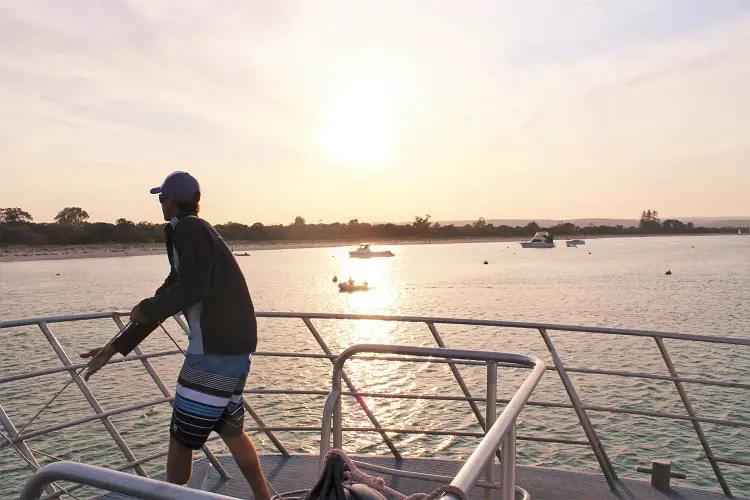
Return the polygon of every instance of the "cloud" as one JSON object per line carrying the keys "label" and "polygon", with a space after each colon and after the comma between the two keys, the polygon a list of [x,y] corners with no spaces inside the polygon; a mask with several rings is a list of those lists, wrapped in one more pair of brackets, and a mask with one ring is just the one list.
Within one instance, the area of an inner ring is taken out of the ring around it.
{"label": "cloud", "polygon": [[[114,0],[99,3],[38,1],[0,3],[0,156],[1,198],[42,213],[42,219],[109,178],[125,183],[118,205],[129,205],[127,192],[176,168],[193,168],[227,200],[246,197],[246,186],[263,183],[251,210],[223,200],[212,201],[215,217],[239,220],[244,216],[283,221],[314,206],[324,218],[403,219],[441,198],[448,218],[498,215],[497,198],[502,193],[517,216],[530,216],[543,205],[545,214],[574,209],[581,215],[601,215],[603,199],[614,215],[630,215],[634,188],[646,199],[659,196],[657,188],[641,181],[648,171],[656,178],[682,177],[683,200],[717,161],[727,166],[716,182],[748,181],[735,167],[750,159],[745,140],[750,130],[750,13],[743,2],[656,1],[608,2],[468,2],[332,1],[245,2],[174,1]],[[392,173],[363,182],[360,174],[338,170],[315,143],[322,112],[336,100],[344,81],[372,78],[393,86],[402,137]],[[53,178],[63,172],[90,180],[63,190],[52,184],[31,183],[32,174]],[[362,201],[360,214],[344,214],[336,200],[342,191],[358,192]],[[573,208],[558,186],[581,186],[596,193]],[[113,219],[120,215],[149,218],[145,207],[139,215],[115,214],[104,198],[91,215]],[[485,181],[477,192],[456,192],[455,186],[477,176]],[[676,196],[661,196],[678,213],[696,213]],[[742,211],[741,205],[710,198],[719,210]],[[395,177],[409,192],[391,189]],[[533,195],[540,189],[546,194],[542,203]],[[383,203],[383,192],[394,198]]]}

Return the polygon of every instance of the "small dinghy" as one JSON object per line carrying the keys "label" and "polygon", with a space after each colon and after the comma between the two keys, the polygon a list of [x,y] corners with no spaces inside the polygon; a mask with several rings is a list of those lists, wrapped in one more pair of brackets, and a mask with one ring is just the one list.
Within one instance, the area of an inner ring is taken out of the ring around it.
{"label": "small dinghy", "polygon": [[351,280],[350,281],[339,283],[338,286],[340,291],[343,292],[366,291],[369,290],[369,285],[367,281],[361,284],[357,284]]}

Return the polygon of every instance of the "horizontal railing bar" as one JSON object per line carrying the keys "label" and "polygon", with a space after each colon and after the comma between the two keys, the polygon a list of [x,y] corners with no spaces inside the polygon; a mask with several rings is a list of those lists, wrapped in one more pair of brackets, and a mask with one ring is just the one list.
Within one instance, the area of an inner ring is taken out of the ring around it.
{"label": "horizontal railing bar", "polygon": [[65,322],[84,321],[102,319],[113,319],[114,316],[125,316],[129,314],[124,312],[99,312],[95,313],[85,313],[44,317],[30,318],[15,320],[10,320],[0,321],[0,329],[7,328],[38,325],[40,323],[54,323]]}
{"label": "horizontal railing bar", "polygon": [[[131,469],[138,465],[142,465],[146,463],[162,457],[168,455],[168,450],[164,450],[142,458],[136,461],[130,462],[120,466],[114,470],[123,471]],[[43,497],[39,500],[53,500],[67,493],[61,491],[54,494]],[[69,492],[84,487],[82,484],[77,484],[65,489]],[[221,439],[219,435],[213,435],[208,438],[206,442],[209,442]]]}
{"label": "horizontal railing bar", "polygon": [[[352,392],[342,392],[341,395],[349,396],[366,397],[389,399],[419,399],[430,400],[453,401],[469,401],[484,402],[487,398],[479,397],[474,397],[468,398],[462,395],[450,395],[446,396],[405,393],[390,394],[388,393]],[[244,391],[243,394],[248,395],[303,395],[328,396],[331,391],[319,390],[295,390],[273,389],[253,389]]]}
{"label": "horizontal railing bar", "polygon": [[[440,435],[462,437],[485,437],[485,432],[475,431],[447,430],[443,431],[412,429],[388,428],[383,428],[379,430],[374,427],[343,427],[342,430],[352,432],[378,432],[382,431],[400,434]],[[321,432],[321,427],[309,426],[256,426],[244,428],[248,432],[264,432],[268,431],[285,432]],[[587,441],[557,438],[519,435],[516,439],[526,441],[553,443],[586,446],[590,446]]]}
{"label": "horizontal railing bar", "polygon": [[724,458],[714,457],[714,461],[728,464],[741,466],[750,467],[750,461],[746,461],[727,458]]}
{"label": "horizontal railing bar", "polygon": [[[476,366],[485,366],[483,362],[460,360],[453,361],[440,358],[426,358],[402,356],[366,355],[357,355],[351,359],[370,361],[374,360],[387,361],[412,362],[418,362],[436,364],[456,364]],[[270,352],[258,351],[252,356],[267,357],[308,358],[335,360],[338,356],[334,354],[328,355],[324,354],[310,353],[278,352]],[[507,363],[498,363],[499,366],[504,366],[512,368],[526,369],[530,369],[529,367]]]}
{"label": "horizontal railing bar", "polygon": [[587,410],[594,411],[616,413],[637,415],[678,420],[701,422],[733,427],[741,427],[750,428],[750,422],[742,422],[704,417],[692,417],[685,415],[671,413],[648,411],[650,410],[637,410],[609,407],[590,405],[583,405],[582,407]]}
{"label": "horizontal railing bar", "polygon": [[299,395],[322,396],[328,396],[331,390],[307,390],[285,389],[247,389],[243,391],[243,395]]}
{"label": "horizontal railing bar", "polygon": [[[33,372],[29,372],[0,378],[0,384],[42,376],[74,370],[78,370],[88,365],[88,362],[84,363],[73,364],[69,366],[65,366],[50,368]],[[136,356],[134,355],[121,358],[117,358],[109,361],[108,364],[112,364],[128,362],[154,358],[177,354],[182,351],[176,350],[171,350],[169,351],[160,351],[153,353]]]}
{"label": "horizontal railing bar", "polygon": [[[468,398],[461,395],[450,395],[446,396],[405,393],[400,394],[361,392],[354,393],[350,392],[343,392],[342,395],[398,399],[419,399],[434,400],[457,401],[468,401],[483,402],[487,399],[483,397],[474,397]],[[244,391],[244,394],[253,395],[263,395],[267,394],[278,395],[307,395],[326,396],[331,392],[328,390],[307,390],[285,389],[254,389]],[[681,378],[659,377],[669,381],[673,380],[685,382],[691,382],[703,385],[702,381]],[[540,406],[562,405],[560,407],[573,407],[562,403],[552,403],[536,402]],[[707,385],[724,385],[722,384],[704,384]],[[750,385],[746,387],[750,390]],[[533,402],[529,402],[526,404],[532,404]]]}
{"label": "horizontal railing bar", "polygon": [[[168,454],[168,449],[153,454],[149,456],[140,459],[136,461],[130,462],[118,467],[116,470],[120,471],[124,471],[151,461],[162,457]],[[206,440],[207,443],[221,439],[219,435],[214,434]]]}
{"label": "horizontal railing bar", "polygon": [[[174,398],[161,398],[139,404],[118,408],[99,414],[91,415],[35,431],[25,433],[14,438],[13,442],[18,442],[92,421],[100,419],[105,416],[110,416],[146,408],[169,402]],[[749,423],[703,417],[691,417],[684,415],[645,410],[629,409],[591,405],[582,405],[585,410],[625,414],[710,423],[718,425],[738,427],[750,427]],[[416,395],[408,394],[368,393],[356,393],[362,397],[378,397],[394,399],[425,399],[459,401],[465,401],[470,399],[461,396]],[[298,431],[302,432],[321,431],[320,427],[305,427],[285,426],[283,427],[253,427],[247,429],[255,431]],[[554,407],[572,409],[572,404],[538,401],[528,401],[527,406]],[[324,395],[323,391],[296,391],[289,394],[301,393],[315,395]],[[419,432],[401,429],[383,429],[389,432],[404,433]],[[465,431],[460,431],[467,433],[454,435],[479,436],[484,435]],[[285,394],[285,392],[269,390],[263,393],[274,394]],[[349,431],[360,430],[364,432],[370,428],[348,428]],[[509,399],[498,399],[498,403],[507,404]],[[484,402],[484,398],[475,397],[470,400]],[[0,449],[8,445],[7,440],[0,444]],[[431,435],[442,435],[431,431],[423,433]],[[244,392],[248,394],[256,393],[252,390]],[[342,393],[353,397],[355,393]]]}
{"label": "horizontal railing bar", "polygon": [[[658,375],[639,372],[633,372],[570,367],[565,366],[566,371],[571,372],[589,374],[595,374],[611,376],[619,376],[623,377],[649,379],[698,384],[703,385],[745,389],[750,390],[750,384],[746,383],[718,381],[700,378],[673,377],[665,375]],[[548,366],[546,370],[555,370],[555,366]]]}
{"label": "horizontal railing bar", "polygon": [[[392,322],[427,323],[457,325],[499,327],[537,330],[541,328],[550,331],[581,333],[588,333],[661,338],[693,341],[750,346],[750,338],[727,337],[646,330],[578,326],[574,325],[472,319],[387,315],[371,315],[336,313],[261,312],[257,312],[256,316],[260,318],[297,319],[304,318],[308,319],[337,320],[362,320]],[[42,322],[51,323],[112,318],[114,316],[127,316],[127,312],[110,312],[106,313],[91,313],[0,321],[0,329],[13,327],[35,325]]]}
{"label": "horizontal railing bar", "polygon": [[750,346],[750,339],[731,337],[726,337],[645,330],[611,328],[601,327],[589,327],[572,325],[520,322],[473,319],[388,315],[371,315],[336,313],[306,313],[284,312],[259,312],[255,315],[264,318],[278,318],[297,319],[302,317],[312,319],[351,320],[363,320],[393,322],[429,323],[475,326],[483,326],[528,329],[537,330],[541,328],[552,331],[583,333],[596,333],[631,336],[656,337],[714,343],[720,343]]}
{"label": "horizontal railing bar", "polygon": [[192,490],[177,485],[86,464],[65,461],[50,464],[39,470],[26,481],[20,496],[23,499],[39,499],[45,486],[54,481],[63,481],[83,484],[103,490],[143,499],[171,499],[175,498],[196,500],[201,499],[220,499],[231,500],[232,497],[196,490]]}
{"label": "horizontal railing bar", "polygon": [[[25,440],[29,440],[36,437],[93,421],[100,420],[103,418],[127,412],[145,408],[172,401],[175,398],[171,397],[169,398],[161,398],[130,406],[122,407],[76,419],[34,431],[28,432],[24,432],[16,436],[11,440],[15,443]],[[8,445],[8,441],[4,440],[0,445],[0,449]]]}
{"label": "horizontal railing bar", "polygon": [[536,442],[565,444],[580,446],[590,446],[589,441],[557,438],[517,435],[516,440]]}
{"label": "horizontal railing bar", "polygon": [[[744,389],[750,390],[750,383],[718,381],[700,378],[673,377],[665,375],[659,375],[640,372],[635,372],[569,367],[565,367],[568,372],[637,378],[671,381],[676,381],[704,385]],[[435,359],[400,357],[370,356],[357,356],[352,359],[415,362],[424,362],[461,365],[484,366],[485,363],[461,360]],[[267,352],[257,352],[253,356],[286,357],[301,357],[325,359],[335,359],[336,355],[314,354],[306,354],[302,355],[293,353]],[[498,363],[499,367],[514,368],[528,370],[529,367],[503,363]],[[557,371],[553,365],[547,365],[546,370]]]}
{"label": "horizontal railing bar", "polygon": [[[88,365],[85,363],[79,363],[64,367],[56,367],[14,375],[0,377],[0,384],[37,377],[80,369]],[[331,355],[308,353],[299,353],[265,352],[259,351],[253,354],[254,357],[277,357],[300,358],[329,359],[335,359],[337,355]],[[172,355],[181,354],[180,350],[171,350],[167,351],[159,351],[136,356],[132,355],[122,358],[116,358],[108,362],[108,364],[122,363]],[[354,359],[363,360],[376,360],[391,361],[443,363],[450,363],[450,360],[437,359],[431,360],[423,358],[391,357],[379,356],[359,356]],[[479,366],[483,366],[485,363],[456,360],[455,364]],[[507,364],[507,367],[527,369],[527,367],[509,364]]]}
{"label": "horizontal railing bar", "polygon": [[[689,383],[693,384],[750,390],[750,383],[717,381],[700,378],[675,377],[637,372],[566,367],[568,372],[637,378]],[[0,377],[0,384],[64,372],[68,372],[72,369],[76,370],[84,367],[88,363],[80,363],[65,367],[58,367],[4,377]],[[464,365],[481,366],[485,363],[460,360],[453,361],[442,359],[427,360],[423,358],[391,357],[376,356],[359,356],[353,359],[370,360],[441,363],[446,364],[451,363]],[[336,355],[302,353],[262,352],[258,351],[253,356],[262,357],[280,357],[326,359],[335,359]],[[110,364],[120,363],[167,356],[182,353],[178,350],[170,350],[110,360]],[[501,364],[497,364],[509,368],[528,369],[528,367],[509,364]],[[546,370],[555,370],[554,365],[546,366]]]}

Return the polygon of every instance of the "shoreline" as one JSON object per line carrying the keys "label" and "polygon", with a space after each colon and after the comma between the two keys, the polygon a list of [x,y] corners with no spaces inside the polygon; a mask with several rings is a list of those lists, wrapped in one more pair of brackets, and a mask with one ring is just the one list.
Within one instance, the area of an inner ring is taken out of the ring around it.
{"label": "shoreline", "polygon": [[[0,249],[0,263],[99,258],[132,257],[165,254],[165,247],[163,243],[150,244],[84,246],[36,247],[8,248]],[[259,251],[319,248],[354,247],[360,244],[360,240],[324,241],[290,241],[281,240],[258,242],[248,241],[226,242],[234,254],[239,253]],[[507,236],[481,238],[429,239],[406,239],[372,240],[373,246],[390,246],[439,244],[459,244],[507,242],[520,243],[524,238]],[[727,236],[727,234],[712,234],[650,234],[604,235],[590,236],[583,239],[589,240],[618,238],[694,236]],[[575,236],[560,235],[555,238],[558,243]]]}

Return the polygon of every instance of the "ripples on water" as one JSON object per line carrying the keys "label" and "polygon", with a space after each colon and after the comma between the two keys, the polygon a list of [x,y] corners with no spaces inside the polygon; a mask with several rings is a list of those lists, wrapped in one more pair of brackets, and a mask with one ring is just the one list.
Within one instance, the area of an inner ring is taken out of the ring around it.
{"label": "ripples on water", "polygon": [[[350,260],[344,248],[258,251],[240,259],[258,310],[413,315],[547,322],[645,329],[740,337],[750,337],[749,288],[750,239],[735,236],[613,239],[590,240],[585,247],[527,251],[512,243],[491,243],[399,246],[393,259]],[[0,319],[127,309],[158,286],[169,268],[163,255],[112,259],[13,263],[0,267]],[[675,470],[688,473],[688,480],[677,484],[714,485],[712,472],[689,422],[591,411],[590,416],[619,475],[636,478],[635,465],[648,465],[652,459],[672,459]],[[552,338],[567,366],[638,371],[668,375],[653,339],[552,332]],[[685,414],[672,382],[572,373],[573,382],[585,403]],[[352,380],[362,391],[459,395],[460,391],[446,365],[354,361],[347,367]],[[466,402],[365,398],[383,426],[479,431]],[[681,375],[749,381],[750,349],[674,341],[665,342]],[[354,343],[435,344],[425,325],[414,324],[320,320],[313,322],[334,353]],[[31,448],[63,458],[116,466],[126,462],[98,421],[31,440]],[[330,363],[324,360],[256,357],[248,389],[295,389],[328,391],[330,387]],[[540,336],[533,331],[457,326],[438,326],[449,347],[530,353],[551,362]],[[163,397],[138,363],[109,365],[89,383],[105,410]],[[0,376],[61,365],[38,329],[31,327],[0,331],[7,356],[0,358]],[[163,404],[111,418],[138,458],[165,449],[170,406]],[[248,399],[269,426],[320,426],[323,396],[248,395]],[[0,402],[19,428],[69,379],[64,373],[0,385]],[[586,447],[522,441],[518,445],[519,463],[598,472],[597,463]],[[520,416],[519,435],[585,440],[572,409],[528,406]],[[685,384],[700,416],[748,422],[748,391]],[[321,353],[320,348],[300,320],[259,319],[259,351]],[[467,457],[476,443],[475,438],[394,434],[393,441],[405,455]],[[112,320],[51,325],[69,356],[105,342],[117,331]],[[749,461],[750,429],[702,424],[716,456]],[[92,413],[79,391],[71,386],[29,429],[38,429]],[[0,449],[0,473],[12,479],[0,485],[0,497],[16,496],[21,479],[27,475],[21,460],[7,447]],[[556,373],[548,371],[532,397],[533,401],[569,402]],[[377,434],[348,433],[344,448],[382,454],[389,453]],[[291,452],[317,452],[317,433],[277,432]],[[734,491],[750,493],[750,475],[745,467],[721,465]],[[510,398],[526,372],[500,368],[499,398]],[[170,388],[174,385],[180,360],[173,356],[151,361]],[[335,276],[369,282],[373,289],[365,293],[341,294],[331,280]],[[483,367],[460,368],[473,394],[484,395],[486,379]],[[164,332],[156,332],[142,344],[145,352],[174,348]],[[371,426],[352,401],[345,403],[346,425]],[[150,475],[163,472],[163,458],[145,466]],[[274,448],[263,434],[254,439],[265,452]],[[214,451],[226,452],[218,440],[210,445]]]}

